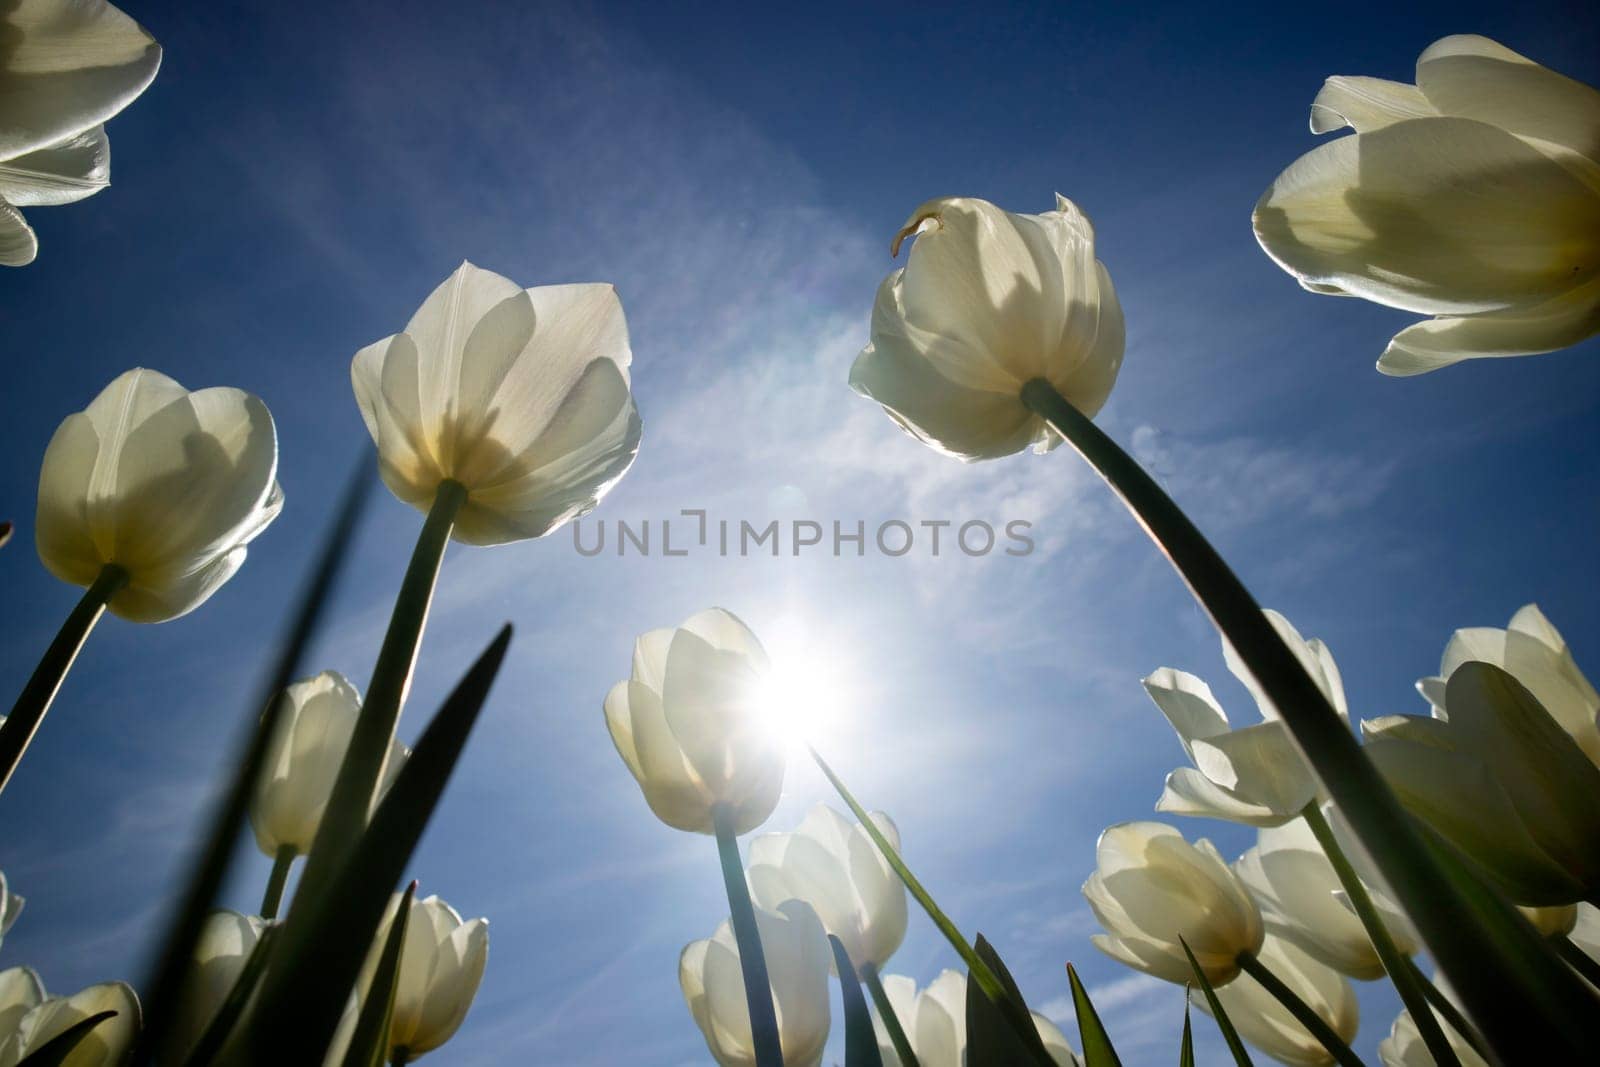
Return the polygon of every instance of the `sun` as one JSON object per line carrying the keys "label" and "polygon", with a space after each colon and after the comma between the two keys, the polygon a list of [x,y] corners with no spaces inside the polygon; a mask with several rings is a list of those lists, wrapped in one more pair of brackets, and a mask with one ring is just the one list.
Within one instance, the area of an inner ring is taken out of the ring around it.
{"label": "sun", "polygon": [[762,636],[772,668],[761,685],[757,700],[774,733],[793,749],[802,750],[807,746],[825,746],[830,732],[848,710],[852,696],[844,659],[837,651],[821,645],[810,635],[814,632],[794,617],[785,616]]}

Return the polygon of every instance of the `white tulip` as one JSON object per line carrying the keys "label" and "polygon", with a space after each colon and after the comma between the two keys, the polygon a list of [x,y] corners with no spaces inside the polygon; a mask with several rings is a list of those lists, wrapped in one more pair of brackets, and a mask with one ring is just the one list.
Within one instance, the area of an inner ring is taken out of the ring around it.
{"label": "white tulip", "polygon": [[1577,904],[1574,924],[1566,935],[1571,942],[1592,959],[1600,963],[1600,908],[1588,903]]}
{"label": "white tulip", "polygon": [[1101,834],[1097,846],[1097,868],[1081,890],[1106,933],[1092,935],[1094,946],[1129,966],[1180,985],[1193,981],[1193,972],[1179,939],[1185,941],[1210,982],[1220,987],[1240,973],[1239,956],[1258,952],[1264,937],[1263,917],[1246,887],[1206,838],[1190,845],[1175,828],[1154,822],[1131,822],[1110,827]]}
{"label": "white tulip", "polygon": [[694,832],[713,833],[713,809],[721,805],[731,810],[736,835],[746,833],[768,819],[780,796],[785,766],[784,742],[761,698],[770,663],[758,639],[736,616],[715,607],[690,617],[679,628],[648,631],[636,641],[630,680],[617,683],[605,698],[605,718],[616,748],[636,779],[652,811],[671,827]]}
{"label": "white tulip", "polygon": [[82,412],[68,416],[54,433],[44,456],[39,485],[36,531],[37,550],[47,569],[64,581],[88,588],[108,565],[124,571],[127,582],[108,600],[110,612],[136,622],[160,622],[184,615],[208,599],[244,562],[248,544],[279,514],[284,498],[276,481],[277,443],[272,417],[260,399],[233,388],[211,388],[190,392],[169,377],[140,368],[120,375]]}
{"label": "white tulip", "polygon": [[[1288,941],[1324,965],[1357,979],[1370,980],[1382,977],[1386,971],[1360,920],[1342,900],[1344,893],[1339,878],[1305,819],[1295,819],[1281,826],[1259,830],[1257,845],[1246,851],[1234,865],[1235,871],[1257,900],[1268,932]],[[1412,925],[1391,909],[1385,915],[1385,924],[1400,953],[1411,956],[1420,949]],[[1373,902],[1383,909],[1376,896]]]}
{"label": "white tulip", "polygon": [[1253,218],[1257,239],[1271,257],[1313,292],[1358,296],[1392,307],[1437,316],[1400,331],[1383,354],[1377,369],[1391,375],[1414,375],[1469,358],[1531,354],[1565,348],[1600,332],[1600,93],[1478,35],[1443,37],[1421,54],[1413,85],[1365,77],[1332,77],[1312,104],[1311,127],[1316,134],[1351,126],[1357,133],[1316,148],[1284,171],[1260,199]]}
{"label": "white tulip", "polygon": [[[1331,1053],[1263,986],[1247,973],[1214,992],[1242,1038],[1290,1067],[1322,1067],[1336,1062]],[[1320,963],[1288,941],[1269,934],[1257,955],[1258,960],[1320,1017],[1347,1044],[1354,1039],[1359,1023],[1359,1007],[1352,984],[1336,971]],[[1202,994],[1191,989],[1190,1001],[1209,1015],[1211,1008]]]}
{"label": "white tulip", "polygon": [[257,917],[226,910],[212,913],[205,922],[178,999],[170,1046],[180,1057],[186,1057],[198,1043],[232,991],[267,924]]}
{"label": "white tulip", "polygon": [[[412,900],[403,944],[389,1036],[391,1055],[401,1051],[410,1061],[443,1045],[456,1033],[473,1003],[486,966],[488,950],[488,919],[478,918],[465,922],[456,910],[436,896]],[[371,982],[402,896],[393,895],[364,967],[360,988],[372,996]]]}
{"label": "white tulip", "polygon": [[97,0],[13,0],[0,15],[0,181],[0,265],[24,266],[37,256],[38,240],[18,208],[65,204],[93,195],[109,185],[109,144],[102,124],[131,103],[153,81],[162,57],[161,48],[148,33],[117,8]]}
{"label": "white tulip", "polygon": [[[286,704],[252,802],[250,817],[258,846],[264,854],[275,857],[287,849],[300,856],[309,853],[360,712],[362,698],[353,685],[339,673],[328,671],[290,685],[285,692]],[[382,788],[387,789],[410,753],[397,739],[392,741]]]}
{"label": "white tulip", "polygon": [[878,402],[902,428],[936,450],[968,460],[1000,457],[1034,444],[1042,452],[1060,440],[1020,399],[1022,387],[1032,379],[1044,379],[1087,417],[1098,412],[1110,394],[1124,354],[1124,318],[1108,273],[1095,256],[1095,235],[1089,219],[1071,201],[1057,195],[1055,210],[1036,215],[1010,213],[978,198],[949,198],[930,201],[915,210],[892,244],[895,255],[907,235],[915,238],[906,267],[891,273],[880,286],[872,315],[871,340],[854,363],[849,382],[855,391]]}
{"label": "white tulip", "polygon": [[612,286],[605,284],[560,285],[523,289],[504,277],[465,262],[423,302],[403,332],[367,346],[355,355],[351,370],[356,399],[378,451],[382,478],[398,498],[427,512],[442,482],[453,481],[466,489],[466,499],[455,518],[454,540],[477,546],[541,537],[570,519],[586,514],[625,473],[637,452],[641,427],[629,387],[630,346],[622,307]]}
{"label": "white tulip", "polygon": [[[800,900],[786,901],[776,909],[756,908],[755,919],[771,986],[784,1063],[789,1067],[816,1067],[821,1061],[830,1030],[828,975],[833,957],[822,925],[811,906]],[[729,921],[724,921],[710,939],[691,942],[680,955],[679,978],[685,1001],[715,1060],[723,1067],[754,1067],[756,1058],[738,946]]]}
{"label": "white tulip", "polygon": [[[10,891],[9,885],[3,873],[0,871],[0,941],[8,933],[20,914],[25,904],[25,898]],[[1,717],[0,724],[4,721]]]}
{"label": "white tulip", "polygon": [[[919,993],[913,979],[900,975],[887,975],[882,978],[884,991],[921,1067],[963,1067],[967,1061],[967,1039],[966,1016],[967,976],[946,968],[928,987]],[[1081,1062],[1058,1027],[1043,1015],[1032,1011],[1033,1021],[1046,1050],[1058,1067],[1077,1067]],[[883,1067],[903,1067],[882,1020],[874,1008],[872,1016]]]}
{"label": "white tulip", "polygon": [[1565,936],[1573,932],[1579,917],[1579,909],[1577,904],[1543,907],[1517,907],[1523,916],[1533,925],[1540,935],[1546,938]]}
{"label": "white tulip", "polygon": [[22,1018],[32,1009],[44,1001],[47,995],[38,974],[31,968],[19,966],[0,971],[0,1049],[17,1033]]}
{"label": "white tulip", "polygon": [[1444,695],[1449,719],[1395,716],[1362,723],[1368,755],[1405,805],[1471,858],[1518,904],[1545,906],[1566,904],[1600,895],[1600,771],[1518,680],[1492,664],[1468,662],[1452,673]]}
{"label": "white tulip", "polygon": [[[802,899],[812,905],[828,932],[838,937],[858,970],[870,966],[879,970],[900,946],[906,932],[908,918],[905,888],[864,828],[821,803],[813,807],[795,832],[762,834],[751,841],[747,874],[754,903],[773,911],[786,899]],[[899,849],[899,834],[892,820],[881,811],[869,815],[893,847]]]}
{"label": "white tulip", "polygon": [[[1263,722],[1235,729],[1205,682],[1191,674],[1163,666],[1142,681],[1146,691],[1171,723],[1195,767],[1178,769],[1169,774],[1156,810],[1168,813],[1217,818],[1259,827],[1279,825],[1295,817],[1321,793],[1318,781],[1278,713],[1225,639],[1222,650],[1229,670],[1252,692]],[[1348,716],[1341,676],[1328,648],[1318,639],[1306,640],[1282,614],[1268,610],[1266,617],[1342,717]]]}
{"label": "white tulip", "polygon": [[[1436,1067],[1436,1062],[1427,1049],[1415,1023],[1409,1013],[1403,1011],[1393,1023],[1389,1036],[1379,1043],[1378,1052],[1382,1067]],[[1469,1043],[1441,1018],[1439,1025],[1461,1067],[1490,1067],[1489,1063],[1471,1047]]]}
{"label": "white tulip", "polygon": [[1564,638],[1535,604],[1527,604],[1513,616],[1506,629],[1468,628],[1455,631],[1443,654],[1439,675],[1419,680],[1418,689],[1433,707],[1436,717],[1445,718],[1444,693],[1447,680],[1462,663],[1474,661],[1487,662],[1506,670],[1527,688],[1592,761],[1600,765],[1600,728],[1596,721],[1600,711],[1600,695],[1578,667]]}
{"label": "white tulip", "polygon": [[[63,1067],[117,1067],[129,1055],[141,1029],[141,1015],[138,999],[132,988],[123,982],[97,983],[69,997],[45,997],[37,976],[20,968],[0,974],[0,1018],[5,1018],[21,1003],[38,994],[36,1002],[17,1018],[13,1029],[0,1033],[0,1067],[17,1067],[23,1058],[83,1020],[107,1010],[117,1013],[94,1026],[63,1062]],[[7,994],[13,998],[9,1008],[2,1002]]]}

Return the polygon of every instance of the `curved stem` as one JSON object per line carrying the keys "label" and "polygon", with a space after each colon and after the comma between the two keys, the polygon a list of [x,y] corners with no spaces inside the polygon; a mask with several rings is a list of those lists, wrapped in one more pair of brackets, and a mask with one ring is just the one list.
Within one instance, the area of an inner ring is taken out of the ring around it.
{"label": "curved stem", "polygon": [[1521,1055],[1529,1028],[1545,1034],[1553,1057],[1583,1062],[1591,1047],[1595,999],[1506,901],[1456,879],[1421,835],[1324,694],[1264,616],[1259,605],[1190,520],[1134,460],[1042,378],[1023,386],[1020,400],[1066,440],[1122,500],[1177,571],[1270,700],[1416,926],[1493,1048],[1507,1061]]}
{"label": "curved stem", "polygon": [[435,586],[455,518],[467,499],[467,490],[458,482],[449,479],[440,483],[404,576],[361,710],[301,878],[301,896],[314,896],[367,824],[409,686]]}
{"label": "curved stem", "polygon": [[[901,881],[967,966],[970,977],[999,1009],[1027,1049],[1039,1047],[1036,1028],[1029,1011],[1010,996],[999,979],[913,874],[864,808],[815,749],[808,745],[807,749],[813,760],[852,812]],[[1043,1067],[1054,1067],[1052,1062]]]}
{"label": "curved stem", "polygon": [[0,792],[4,789],[21,760],[75,659],[110,599],[127,584],[129,576],[124,569],[114,564],[106,564],[59,629],[0,728]]}
{"label": "curved stem", "polygon": [[1600,963],[1589,956],[1568,936],[1561,935],[1551,939],[1552,944],[1558,954],[1571,968],[1597,989],[1600,989]]}
{"label": "curved stem", "polygon": [[[1434,1011],[1448,1023],[1474,1051],[1487,1060],[1489,1056],[1481,1037],[1455,1004],[1424,976],[1413,960],[1408,959],[1406,963],[1413,975],[1415,981],[1424,992]],[[1418,1017],[1412,1013],[1413,1022]]]}
{"label": "curved stem", "polygon": [[1425,1045],[1438,1067],[1459,1067],[1459,1061],[1452,1046],[1429,1007],[1428,990],[1432,988],[1421,976],[1409,958],[1399,951],[1367,889],[1341,848],[1333,831],[1314,799],[1301,813],[1334,871],[1399,996],[1412,1018]]}
{"label": "curved stem", "polygon": [[1289,1011],[1323,1046],[1336,1061],[1345,1067],[1366,1067],[1328,1023],[1253,955],[1242,952],[1238,958],[1241,968],[1261,985]]}
{"label": "curved stem", "polygon": [[902,1067],[920,1067],[909,1040],[886,993],[875,965],[868,963],[861,966],[857,972],[867,988]]}
{"label": "curved stem", "polygon": [[291,845],[283,845],[277,852],[265,891],[259,917],[268,920],[275,919],[278,915],[287,881],[292,865],[298,854],[296,849]]}
{"label": "curved stem", "polygon": [[763,949],[734,830],[732,809],[718,804],[712,811],[716,839],[730,908],[731,925],[737,942],[752,1029],[753,1048],[758,1067],[783,1067],[780,1036]]}

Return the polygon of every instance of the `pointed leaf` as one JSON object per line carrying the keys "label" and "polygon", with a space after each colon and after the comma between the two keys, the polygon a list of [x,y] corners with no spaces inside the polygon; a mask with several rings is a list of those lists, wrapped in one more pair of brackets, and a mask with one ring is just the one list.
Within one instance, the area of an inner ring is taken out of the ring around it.
{"label": "pointed leaf", "polygon": [[1029,1020],[1028,1035],[1022,1036],[975,980],[968,979],[966,997],[967,1055],[970,1063],[1020,1064],[1032,1061],[1047,1067],[1054,1067],[1054,1061],[1046,1049],[1028,1013],[1025,1000],[999,955],[981,933],[976,936],[973,949],[999,980],[1006,994]]}
{"label": "pointed leaf", "polygon": [[1085,1067],[1121,1067],[1121,1062],[1101,1021],[1073,965],[1069,962],[1067,967],[1077,1020]]}
{"label": "pointed leaf", "polygon": [[1185,941],[1180,936],[1180,942],[1185,952],[1197,981],[1206,998],[1212,1014],[1234,1058],[1237,1067],[1252,1067],[1252,1062],[1244,1045],[1218,998],[1210,982]]}
{"label": "pointed leaf", "polygon": [[1185,986],[1185,1015],[1180,1053],[1180,1067],[1195,1067],[1190,1005],[1188,999],[1188,987]]}
{"label": "pointed leaf", "polygon": [[390,1050],[389,1036],[400,973],[401,958],[413,900],[418,883],[413,881],[402,896],[386,942],[360,1014],[343,1067],[384,1067]]}
{"label": "pointed leaf", "polygon": [[77,1022],[26,1056],[18,1063],[16,1067],[61,1067],[76,1050],[81,1042],[88,1038],[91,1031],[101,1023],[118,1015],[116,1010],[105,1010]]}
{"label": "pointed leaf", "polygon": [[841,987],[841,997],[845,1015],[845,1067],[882,1067],[882,1062],[871,1017],[860,987],[855,967],[841,941],[832,933],[828,937],[833,953]]}

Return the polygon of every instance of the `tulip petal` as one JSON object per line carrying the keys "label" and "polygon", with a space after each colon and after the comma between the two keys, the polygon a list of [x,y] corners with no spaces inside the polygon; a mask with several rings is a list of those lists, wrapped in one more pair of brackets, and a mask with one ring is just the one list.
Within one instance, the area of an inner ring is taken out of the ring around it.
{"label": "tulip petal", "polygon": [[1406,120],[1357,137],[1342,138],[1314,149],[1284,171],[1257,203],[1253,220],[1257,238],[1266,253],[1292,274],[1318,284],[1330,284],[1379,303],[1429,314],[1467,314],[1540,304],[1585,283],[1600,266],[1600,194],[1546,154],[1502,129],[1469,119],[1444,117]]}
{"label": "tulip petal", "polygon": [[1311,105],[1310,128],[1314,134],[1322,134],[1348,126],[1361,133],[1370,132],[1406,119],[1438,115],[1438,111],[1415,85],[1376,78],[1357,76],[1334,76],[1327,79]]}
{"label": "tulip petal", "polygon": [[0,39],[6,42],[6,53],[0,65],[0,159],[8,159],[54,144],[106,121],[132,102],[153,80],[161,60],[161,48],[141,27],[116,7],[98,0],[81,0],[70,4],[47,0],[16,0],[0,20]]}
{"label": "tulip petal", "polygon": [[17,207],[62,205],[83,199],[104,189],[110,183],[110,157],[109,142],[103,126],[96,126],[59,143],[31,153],[0,162],[0,199]]}
{"label": "tulip petal", "polygon": [[32,968],[19,966],[0,971],[0,1035],[12,1035],[25,1014],[46,999],[46,992],[39,975]]}
{"label": "tulip petal", "polygon": [[90,986],[70,997],[49,998],[27,1013],[20,1022],[17,1032],[24,1052],[38,1048],[83,1020],[105,1011],[114,1011],[116,1015],[95,1026],[79,1043],[70,1062],[74,1064],[119,1064],[129,1053],[140,1029],[140,1006],[133,989],[123,982],[109,982]]}
{"label": "tulip petal", "polygon": [[498,304],[521,293],[520,287],[502,276],[465,261],[427,297],[409,321],[404,332],[413,341],[420,356],[416,370],[417,421],[413,423],[427,440],[437,444],[445,433],[454,413],[467,340],[478,322]]}
{"label": "tulip petal", "polygon": [[1423,52],[1416,65],[1417,86],[1441,113],[1480,120],[1522,136],[1560,144],[1591,160],[1600,160],[1600,92],[1585,84],[1548,69],[1484,36],[1456,35],[1442,38]]}
{"label": "tulip petal", "polygon": [[1197,676],[1163,666],[1142,681],[1142,685],[1177,733],[1186,751],[1192,757],[1191,742],[1227,733],[1230,727],[1226,714],[1206,683]]}
{"label": "tulip petal", "polygon": [[37,257],[38,243],[35,233],[20,211],[0,198],[0,265],[18,267],[29,265]]}
{"label": "tulip petal", "polygon": [[63,420],[47,446],[41,468],[35,526],[37,552],[48,571],[65,582],[85,587],[93,583],[105,560],[90,533],[87,502],[101,447],[100,438],[88,413],[74,413]]}
{"label": "tulip petal", "polygon": [[1208,779],[1248,800],[1286,817],[1293,817],[1316,797],[1318,786],[1297,745],[1281,721],[1270,721],[1196,741],[1193,746],[1196,766]]}
{"label": "tulip petal", "polygon": [[1419,322],[1397,333],[1377,362],[1377,370],[1390,376],[1413,376],[1472,358],[1499,358],[1552,352],[1575,345],[1600,332],[1600,284],[1592,283],[1527,309],[1462,316],[1439,317]]}
{"label": "tulip petal", "polygon": [[1195,768],[1177,768],[1168,775],[1162,794],[1156,805],[1156,810],[1163,813],[1219,819],[1257,827],[1278,825],[1294,815],[1285,815],[1265,805],[1245,799],[1217,785]]}
{"label": "tulip petal", "polygon": [[[1224,1011],[1247,1041],[1290,1067],[1321,1067],[1332,1062],[1327,1050],[1271,993],[1248,974],[1215,991]],[[1269,936],[1257,955],[1259,961],[1320,1017],[1346,1043],[1353,1041],[1359,1025],[1359,1009],[1354,989],[1346,979],[1289,942]],[[1212,1010],[1206,1001],[1196,998],[1195,1005],[1210,1015]]]}

